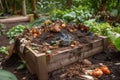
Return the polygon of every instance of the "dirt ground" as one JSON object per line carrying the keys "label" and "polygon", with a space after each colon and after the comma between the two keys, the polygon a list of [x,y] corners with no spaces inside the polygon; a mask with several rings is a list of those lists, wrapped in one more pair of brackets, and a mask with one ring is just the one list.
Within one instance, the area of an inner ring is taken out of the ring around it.
{"label": "dirt ground", "polygon": [[[107,66],[108,66],[109,70],[110,68],[111,73],[112,74],[108,75],[103,74],[102,77],[98,78],[98,80],[120,80],[120,75],[119,77],[120,73],[120,57],[119,59],[120,55],[120,52],[115,52],[117,51],[112,52],[108,50],[105,52],[103,52],[96,55],[92,57],[88,58],[88,61],[89,59],[92,63],[92,67],[94,65],[99,65],[97,64],[102,63]],[[50,80],[61,80],[60,77],[60,75],[63,75],[67,71],[69,70],[64,70],[66,71],[63,71],[59,73],[52,75]],[[67,76],[68,77],[63,78],[63,80],[83,80],[79,78],[78,73],[77,74],[76,76],[76,72],[74,73],[75,70],[73,70],[73,74],[75,74],[71,77]],[[67,69],[71,68],[72,65],[72,68],[76,68],[77,65],[81,65],[79,64],[81,63],[77,62],[71,65],[66,68]],[[79,72],[80,75],[82,73],[80,72]]]}

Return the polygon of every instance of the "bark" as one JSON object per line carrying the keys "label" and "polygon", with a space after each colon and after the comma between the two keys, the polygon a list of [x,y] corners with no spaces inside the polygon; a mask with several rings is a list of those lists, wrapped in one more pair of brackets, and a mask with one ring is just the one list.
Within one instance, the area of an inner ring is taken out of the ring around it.
{"label": "bark", "polygon": [[12,8],[14,14],[16,14],[16,1],[15,0],[11,0],[13,1],[12,4],[13,5]]}
{"label": "bark", "polygon": [[8,9],[9,11],[8,7],[7,2],[6,0],[1,0],[2,2],[3,7],[3,11],[4,13],[8,13]]}
{"label": "bark", "polygon": [[69,10],[72,6],[72,0],[67,0],[66,5],[67,3],[67,7]]}
{"label": "bark", "polygon": [[26,1],[24,0],[22,0],[22,9],[23,11],[22,12],[23,16],[26,16]]}
{"label": "bark", "polygon": [[32,0],[32,11],[36,11],[36,0]]}
{"label": "bark", "polygon": [[3,10],[3,5],[1,0],[0,1],[0,9]]}
{"label": "bark", "polygon": [[44,0],[40,0],[41,4]]}

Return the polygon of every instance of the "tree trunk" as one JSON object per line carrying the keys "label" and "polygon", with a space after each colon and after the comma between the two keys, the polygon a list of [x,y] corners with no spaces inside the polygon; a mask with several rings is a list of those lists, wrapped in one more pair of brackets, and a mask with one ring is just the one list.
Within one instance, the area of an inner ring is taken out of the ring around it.
{"label": "tree trunk", "polygon": [[66,4],[67,2],[67,7],[69,10],[72,6],[72,0],[67,0]]}
{"label": "tree trunk", "polygon": [[41,4],[43,1],[44,0],[40,0]]}
{"label": "tree trunk", "polygon": [[12,0],[12,6],[13,14],[16,14],[16,0]]}
{"label": "tree trunk", "polygon": [[22,0],[22,12],[23,16],[26,16],[26,1],[24,0]]}
{"label": "tree trunk", "polygon": [[3,5],[1,0],[0,1],[0,9],[3,10]]}
{"label": "tree trunk", "polygon": [[36,11],[36,0],[32,0],[32,11]]}
{"label": "tree trunk", "polygon": [[8,9],[9,11],[8,7],[7,2],[6,0],[1,0],[2,2],[3,7],[3,11],[4,13],[8,13]]}
{"label": "tree trunk", "polygon": [[6,0],[5,0],[6,10],[8,13],[9,8]]}

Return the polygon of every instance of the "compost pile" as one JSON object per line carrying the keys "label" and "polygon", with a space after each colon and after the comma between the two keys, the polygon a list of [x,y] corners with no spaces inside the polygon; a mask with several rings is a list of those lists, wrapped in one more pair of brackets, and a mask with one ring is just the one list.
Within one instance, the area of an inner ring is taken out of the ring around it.
{"label": "compost pile", "polygon": [[88,43],[89,43],[94,40],[98,38],[98,37],[91,32],[89,28],[81,24],[77,25],[71,24],[66,24],[62,21],[58,20],[59,21],[53,21],[45,20],[43,25],[41,26],[35,26],[29,29],[26,29],[23,34],[22,37],[25,38],[27,39],[25,40],[29,40],[32,44],[31,43],[32,48],[33,46],[35,47],[36,45],[40,47],[39,48],[38,50],[42,52],[46,52],[44,51],[51,52],[49,51],[57,48],[67,47],[71,47],[74,48],[75,46],[82,45]]}

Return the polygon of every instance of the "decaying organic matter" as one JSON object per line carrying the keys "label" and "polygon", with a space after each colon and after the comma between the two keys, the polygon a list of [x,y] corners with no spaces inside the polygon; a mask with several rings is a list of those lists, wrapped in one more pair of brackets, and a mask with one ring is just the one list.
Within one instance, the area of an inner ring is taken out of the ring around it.
{"label": "decaying organic matter", "polygon": [[[97,39],[97,38],[94,34],[90,32],[89,28],[81,24],[77,25],[69,24],[65,24],[64,22],[57,20],[59,21],[54,21],[49,23],[48,25],[46,22],[46,20],[43,25],[39,26],[34,26],[31,28],[24,31],[23,35],[19,36],[22,38],[26,38],[26,40],[30,40],[32,44],[33,43],[39,45],[39,49],[37,48],[38,51],[43,52],[48,52],[46,51],[51,50],[61,47],[67,47],[71,46],[69,47],[74,48],[76,46],[81,44],[81,45],[91,42],[93,40]],[[34,47],[36,46],[31,46],[35,49]]]}

